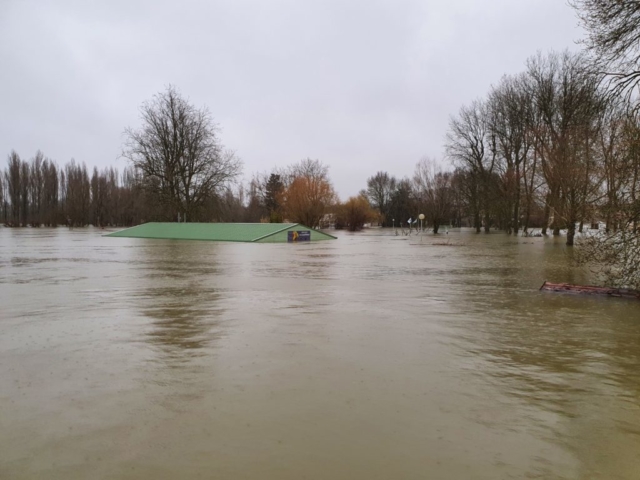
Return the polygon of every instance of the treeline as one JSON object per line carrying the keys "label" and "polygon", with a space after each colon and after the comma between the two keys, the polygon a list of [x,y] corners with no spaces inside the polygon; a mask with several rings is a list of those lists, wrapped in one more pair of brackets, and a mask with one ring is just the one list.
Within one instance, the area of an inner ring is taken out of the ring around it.
{"label": "treeline", "polygon": [[456,227],[469,226],[468,205],[461,191],[461,187],[465,174],[462,170],[446,171],[434,160],[425,158],[417,163],[413,177],[397,178],[387,172],[380,171],[367,180],[367,188],[361,192],[361,196],[366,197],[377,214],[375,218],[380,225],[387,227],[398,227],[407,225],[409,220],[415,221],[421,213],[425,215],[424,225],[437,234],[441,225],[451,225]]}
{"label": "treeline", "polygon": [[530,227],[542,209],[542,234],[549,227],[556,236],[562,229],[567,229],[567,245],[573,245],[576,228],[582,232],[584,225],[604,220],[608,229],[619,229],[630,221],[636,226],[639,217],[638,198],[640,183],[640,121],[634,111],[623,101],[602,86],[598,79],[584,68],[587,61],[583,54],[563,53],[540,54],[527,60],[527,70],[518,75],[507,76],[483,98],[465,106],[451,119],[446,148],[449,157],[460,172],[460,188],[467,214],[471,216],[476,229],[496,227],[515,234]]}
{"label": "treeline", "polygon": [[[445,149],[454,171],[444,172],[418,167],[413,179],[398,180],[381,171],[368,180],[366,193],[386,225],[415,216],[415,211],[422,210],[436,230],[443,221],[458,225],[471,225],[479,232],[496,228],[515,234],[538,226],[545,235],[549,229],[557,236],[563,228],[567,230],[567,245],[573,245],[576,231],[582,232],[587,225],[604,222],[614,244],[621,237],[615,232],[630,231],[636,240],[640,215],[640,103],[637,96],[640,83],[640,50],[637,45],[640,34],[640,2],[576,0],[572,4],[588,34],[585,52],[538,54],[527,61],[525,71],[517,75],[506,76],[482,98],[462,108],[450,121]],[[618,256],[623,257],[631,251],[625,247]]]}
{"label": "treeline", "polygon": [[[98,227],[129,226],[149,221],[186,221],[185,213],[180,211],[168,213],[164,205],[147,185],[154,180],[133,165],[124,168],[121,172],[112,166],[101,170],[94,168],[90,174],[85,164],[73,160],[62,166],[39,151],[30,160],[24,160],[13,150],[8,157],[6,169],[0,169],[0,222],[9,227],[54,227],[60,225],[79,227],[90,225]],[[306,159],[286,167],[275,169],[269,174],[256,174],[247,185],[237,182],[228,182],[197,209],[191,211],[193,221],[232,222],[281,222],[286,220],[312,226],[334,226],[338,217],[338,227],[348,228],[350,224],[360,227],[373,215],[367,201],[363,220],[354,223],[351,219],[363,214],[337,214],[342,208],[328,174],[328,167],[318,160]]]}
{"label": "treeline", "polygon": [[367,180],[367,189],[363,192],[377,212],[380,222],[386,226],[405,224],[420,212],[425,214],[428,225],[437,233],[440,225],[471,226],[478,232],[499,229],[511,234],[528,233],[531,228],[539,228],[543,234],[559,235],[562,228],[567,230],[567,245],[573,245],[576,233],[604,221],[607,233],[627,229],[637,233],[640,217],[640,121],[637,104],[604,83],[587,69],[588,60],[583,53],[540,53],[528,60],[526,70],[518,75],[506,76],[485,97],[461,108],[458,114],[451,118],[445,150],[452,168],[446,172],[429,159],[419,162],[412,178],[397,179],[386,172],[379,172]]}
{"label": "treeline", "polygon": [[122,173],[112,167],[99,171],[96,167],[90,175],[85,164],[76,163],[73,159],[62,167],[39,151],[29,160],[24,160],[13,150],[8,157],[7,167],[0,171],[0,217],[6,226],[20,227],[29,226],[35,227],[65,225],[73,227],[91,224],[98,226],[129,226],[140,222],[148,213],[148,207],[140,186],[140,179],[133,168],[125,168]]}

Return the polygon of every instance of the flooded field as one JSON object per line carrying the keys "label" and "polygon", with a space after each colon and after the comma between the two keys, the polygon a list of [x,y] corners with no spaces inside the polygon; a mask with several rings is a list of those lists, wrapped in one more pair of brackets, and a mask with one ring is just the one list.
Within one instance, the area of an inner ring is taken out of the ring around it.
{"label": "flooded field", "polygon": [[104,238],[99,230],[0,229],[0,479],[423,479],[640,479],[640,304],[630,301],[538,293],[542,281],[589,282],[587,274],[570,266],[563,238],[513,238],[500,233],[479,236],[469,232],[409,239],[376,229],[363,234],[339,233],[339,240],[305,245],[267,245]]}

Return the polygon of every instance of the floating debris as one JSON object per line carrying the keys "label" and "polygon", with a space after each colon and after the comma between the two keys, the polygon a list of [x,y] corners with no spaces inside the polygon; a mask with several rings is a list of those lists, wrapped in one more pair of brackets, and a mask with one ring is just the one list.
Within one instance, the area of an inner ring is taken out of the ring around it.
{"label": "floating debris", "polygon": [[540,288],[540,291],[546,291],[564,293],[596,295],[604,295],[614,297],[636,299],[640,299],[640,291],[628,289],[623,289],[604,287],[575,285],[563,283],[556,284],[545,281]]}

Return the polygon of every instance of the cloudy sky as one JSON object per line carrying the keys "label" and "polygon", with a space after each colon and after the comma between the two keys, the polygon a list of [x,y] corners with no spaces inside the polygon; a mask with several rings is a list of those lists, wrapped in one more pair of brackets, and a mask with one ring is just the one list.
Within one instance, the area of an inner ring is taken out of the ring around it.
{"label": "cloudy sky", "polygon": [[245,164],[245,176],[310,157],[328,163],[336,189],[343,198],[357,193],[375,171],[385,170],[397,176],[411,175],[416,162],[424,155],[443,159],[443,145],[449,117],[462,105],[484,95],[504,74],[522,71],[526,59],[540,50],[578,49],[574,42],[582,36],[574,13],[564,0],[230,0],[172,1],[152,0],[100,1],[78,0],[0,0],[0,153],[15,150],[24,158],[31,158],[38,148],[61,164],[73,158],[90,166],[126,165],[119,156],[125,127],[139,125],[139,105],[172,83],[196,106],[207,106],[220,126],[223,144],[236,151]]}

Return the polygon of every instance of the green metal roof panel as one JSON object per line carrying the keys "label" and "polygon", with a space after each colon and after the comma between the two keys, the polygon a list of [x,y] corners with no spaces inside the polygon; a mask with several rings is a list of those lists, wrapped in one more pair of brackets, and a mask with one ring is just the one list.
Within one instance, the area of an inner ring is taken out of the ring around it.
{"label": "green metal roof panel", "polygon": [[[307,230],[316,231],[299,224],[286,223],[168,223],[152,222],[133,227],[106,235],[112,237],[124,237],[158,239],[193,240],[224,241],[246,242],[265,241],[270,237],[280,232],[284,232],[295,227],[299,230]],[[272,241],[287,242],[286,233],[284,233],[284,241],[280,236]],[[319,235],[312,235],[312,240],[321,239]],[[329,238],[336,238],[325,234],[320,235]]]}
{"label": "green metal roof panel", "polygon": [[257,239],[256,242],[261,243],[288,243],[288,232],[293,231],[308,230],[310,233],[310,240],[312,241],[329,240],[336,239],[336,237],[317,230],[315,230],[300,224],[294,224],[282,229],[282,230],[266,236],[262,238]]}

